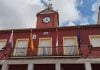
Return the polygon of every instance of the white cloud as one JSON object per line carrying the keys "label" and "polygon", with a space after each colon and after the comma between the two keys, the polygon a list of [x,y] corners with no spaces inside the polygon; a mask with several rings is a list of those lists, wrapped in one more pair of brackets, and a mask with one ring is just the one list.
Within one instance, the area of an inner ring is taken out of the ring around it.
{"label": "white cloud", "polygon": [[98,5],[100,6],[100,0],[97,0]]}
{"label": "white cloud", "polygon": [[83,5],[83,0],[81,0],[80,3],[80,5]]}
{"label": "white cloud", "polygon": [[89,25],[89,22],[84,22],[79,25]]}
{"label": "white cloud", "polygon": [[42,5],[41,1],[39,0],[26,0],[25,3],[31,5]]}
{"label": "white cloud", "polygon": [[79,13],[80,13],[76,8],[77,5],[75,4],[77,4],[76,1],[77,0],[58,0],[60,1],[56,0],[53,0],[54,6],[55,9],[59,9],[58,10],[60,17],[60,23],[62,23],[64,21],[74,21],[79,19],[80,17]]}
{"label": "white cloud", "polygon": [[92,16],[93,21],[96,22],[95,25],[97,23],[98,17],[99,7],[99,3],[100,1],[96,2],[92,5],[92,6],[91,10],[95,12]]}
{"label": "white cloud", "polygon": [[[44,9],[44,6],[41,2],[41,0],[3,0],[1,1],[0,2],[0,18],[1,18],[0,20],[2,21],[0,24],[1,25],[3,26],[1,27],[6,29],[7,28],[13,29],[11,28],[31,28],[35,27],[36,23],[36,13],[37,13],[43,9]],[[53,6],[54,6],[54,10],[58,10],[60,19],[60,25],[62,25],[62,23],[66,21],[67,22],[69,22],[69,26],[71,23],[73,26],[72,22],[80,19],[81,15],[80,17],[80,12],[81,11],[77,10],[76,6],[77,8],[77,0],[52,0]],[[47,3],[47,0],[46,1]]]}
{"label": "white cloud", "polygon": [[96,2],[92,5],[92,9],[91,10],[95,12],[98,11],[98,3]]}
{"label": "white cloud", "polygon": [[93,24],[96,24],[98,19],[98,13],[96,13],[92,15],[92,18],[95,23]]}
{"label": "white cloud", "polygon": [[75,26],[75,23],[71,22],[69,22],[67,26]]}
{"label": "white cloud", "polygon": [[2,26],[2,28],[7,29],[8,27],[8,29],[23,28],[31,28],[35,27],[36,21],[36,13],[38,12],[43,8],[42,3],[38,2],[41,0],[2,0],[1,2],[0,0],[1,5],[0,3],[0,9],[1,13],[0,11],[0,16],[2,23],[0,23]]}
{"label": "white cloud", "polygon": [[81,17],[80,20],[81,21],[80,25],[88,25],[89,24],[88,19],[87,17]]}

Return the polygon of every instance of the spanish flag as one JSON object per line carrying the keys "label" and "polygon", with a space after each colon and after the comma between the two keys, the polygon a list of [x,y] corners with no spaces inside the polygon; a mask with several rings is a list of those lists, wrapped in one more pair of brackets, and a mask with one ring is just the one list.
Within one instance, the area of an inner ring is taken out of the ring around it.
{"label": "spanish flag", "polygon": [[31,29],[30,38],[30,47],[33,52],[34,48],[32,36],[32,31]]}

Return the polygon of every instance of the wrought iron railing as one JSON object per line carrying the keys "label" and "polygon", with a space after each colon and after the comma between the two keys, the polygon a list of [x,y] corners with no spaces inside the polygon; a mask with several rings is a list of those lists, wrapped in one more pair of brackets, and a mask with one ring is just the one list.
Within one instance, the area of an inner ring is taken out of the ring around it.
{"label": "wrought iron railing", "polygon": [[38,56],[48,56],[52,55],[52,49],[54,48],[48,47],[38,47]]}
{"label": "wrought iron railing", "polygon": [[[80,49],[76,46],[58,46],[56,47],[38,47],[34,49],[37,49],[37,54],[33,55],[30,56],[79,56],[80,54]],[[27,53],[27,48],[15,48],[13,52],[13,55],[11,56],[19,56],[17,57],[22,56],[29,56],[25,54]],[[56,54],[55,55],[55,53],[56,53]]]}
{"label": "wrought iron railing", "polygon": [[75,56],[75,55],[79,55],[80,51],[79,53],[79,50],[77,46],[64,46],[63,52],[64,50],[64,55]]}
{"label": "wrought iron railing", "polygon": [[27,48],[14,48],[12,56],[26,56],[27,50]]}

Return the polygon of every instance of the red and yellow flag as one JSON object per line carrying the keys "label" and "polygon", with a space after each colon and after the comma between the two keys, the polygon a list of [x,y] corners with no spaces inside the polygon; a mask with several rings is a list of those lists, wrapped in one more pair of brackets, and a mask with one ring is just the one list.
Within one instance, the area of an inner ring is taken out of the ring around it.
{"label": "red and yellow flag", "polygon": [[34,50],[34,48],[32,36],[32,32],[31,30],[30,39],[30,46],[31,50]]}

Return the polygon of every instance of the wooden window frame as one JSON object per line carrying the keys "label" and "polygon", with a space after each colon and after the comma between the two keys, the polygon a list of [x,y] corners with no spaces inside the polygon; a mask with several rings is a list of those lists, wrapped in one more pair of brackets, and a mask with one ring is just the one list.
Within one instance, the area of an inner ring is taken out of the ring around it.
{"label": "wooden window frame", "polygon": [[[7,39],[0,39],[0,43],[2,41],[6,42],[5,43],[4,47],[6,47],[7,41]],[[0,50],[4,50],[2,49],[0,49]]]}
{"label": "wooden window frame", "polygon": [[38,50],[40,46],[41,47],[40,43],[42,39],[43,40],[50,40],[50,42],[51,46],[50,44],[51,50],[51,56],[52,54],[52,38],[51,37],[48,37],[44,38],[39,38],[39,41]]}
{"label": "wooden window frame", "polygon": [[52,47],[52,38],[50,37],[46,37],[48,38],[39,38],[39,47],[41,47],[40,44],[41,40],[50,40],[50,42]]}
{"label": "wooden window frame", "polygon": [[75,39],[75,46],[78,50],[77,53],[79,54],[80,53],[79,50],[78,43],[77,36],[66,36],[64,37],[63,38],[63,48],[64,46],[64,40],[67,39]]}
{"label": "wooden window frame", "polygon": [[[89,40],[90,42],[92,38],[98,38],[99,37],[100,39],[100,35],[89,35]],[[93,47],[91,43],[91,41],[89,45],[91,48],[100,48],[100,47]]]}
{"label": "wooden window frame", "polygon": [[63,37],[63,47],[64,45],[64,39],[67,39],[65,38],[69,39],[73,39],[74,37],[75,41],[75,46],[78,47],[78,45],[77,36],[69,36],[67,37]]}
{"label": "wooden window frame", "polygon": [[[14,49],[13,56],[16,56],[16,49],[18,42],[19,41],[23,40],[22,41],[24,40],[28,42],[29,44],[29,39],[28,38],[24,38],[22,39],[17,39],[16,42]],[[29,47],[25,48],[28,49],[28,48]],[[27,53],[27,52],[28,51],[24,52]],[[27,45],[28,47],[28,44]]]}

